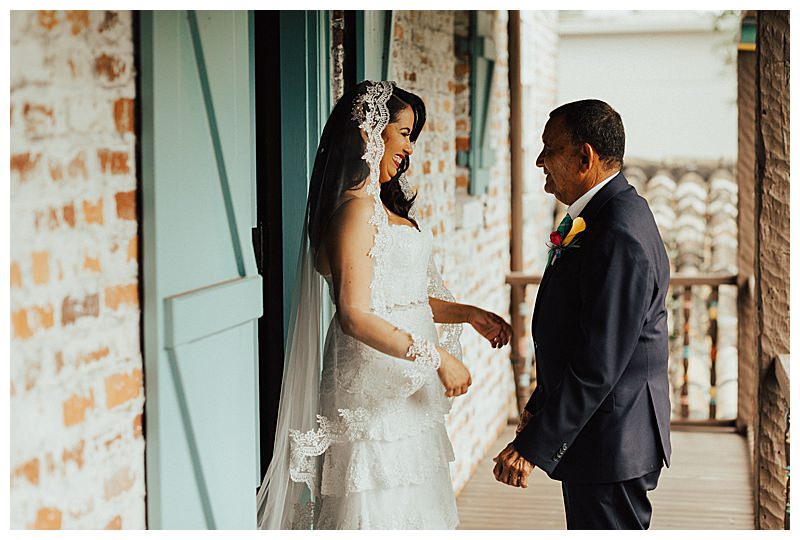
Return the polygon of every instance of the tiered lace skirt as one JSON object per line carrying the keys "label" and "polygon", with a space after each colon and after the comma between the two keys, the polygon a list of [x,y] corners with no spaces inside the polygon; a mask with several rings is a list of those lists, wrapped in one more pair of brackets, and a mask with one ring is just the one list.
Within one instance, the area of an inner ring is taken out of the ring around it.
{"label": "tiered lace skirt", "polygon": [[[435,370],[415,370],[414,362],[385,355],[344,334],[335,317],[326,340],[321,392],[321,414],[330,421],[334,441],[320,458],[319,497],[314,509],[314,527],[320,529],[455,529],[458,519],[449,466],[454,459],[453,449],[445,427],[445,417],[451,406]],[[424,301],[394,308],[387,318],[397,326],[436,343],[437,337],[429,305]]]}

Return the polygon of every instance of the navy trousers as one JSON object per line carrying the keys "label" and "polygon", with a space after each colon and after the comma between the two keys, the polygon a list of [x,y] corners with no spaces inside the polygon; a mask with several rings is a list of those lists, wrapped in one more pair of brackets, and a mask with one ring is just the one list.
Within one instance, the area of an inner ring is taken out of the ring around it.
{"label": "navy trousers", "polygon": [[599,484],[577,484],[573,482],[562,482],[562,491],[568,529],[636,529],[645,530],[649,528],[652,515],[652,507],[646,493],[656,488],[661,471],[660,469],[640,477],[620,482]]}

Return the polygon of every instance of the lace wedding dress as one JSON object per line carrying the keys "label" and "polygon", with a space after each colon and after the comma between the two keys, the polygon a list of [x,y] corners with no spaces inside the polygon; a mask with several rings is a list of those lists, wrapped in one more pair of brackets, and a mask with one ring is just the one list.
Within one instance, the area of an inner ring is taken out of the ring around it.
{"label": "lace wedding dress", "polygon": [[[318,480],[319,499],[314,510],[313,528],[324,529],[454,529],[458,520],[449,467],[455,456],[443,422],[451,404],[434,369],[420,368],[410,361],[386,355],[346,335],[334,316],[326,338],[320,394],[320,424],[326,446],[317,479],[305,476],[312,486]],[[396,326],[433,343],[439,342],[428,300],[432,237],[427,228],[420,231],[408,226],[389,225],[383,267],[378,280],[373,281],[373,294],[383,295],[387,308],[385,318]],[[295,433],[297,476],[302,476],[303,458],[320,452],[318,433],[305,441],[302,434]],[[436,274],[432,272],[430,289],[437,287]]]}
{"label": "lace wedding dress", "polygon": [[[304,232],[297,282],[290,323],[273,457],[257,495],[258,525],[260,529],[453,529],[459,523],[448,465],[455,458],[444,424],[453,398],[448,398],[435,370],[439,363],[438,345],[460,360],[460,324],[434,324],[428,297],[455,301],[444,285],[432,258],[433,238],[429,229],[389,224],[387,212],[380,199],[379,164],[385,148],[380,135],[390,120],[386,103],[394,90],[394,82],[365,82],[352,102],[354,116],[368,137],[363,160],[370,166],[366,192],[374,199],[374,213],[366,226],[374,226],[375,233],[370,255],[373,265],[370,310],[413,338],[405,359],[386,355],[344,333],[335,315],[330,323],[323,348],[316,345],[321,341],[319,320],[322,277],[314,269],[315,252],[309,247],[307,228]],[[331,154],[321,140],[317,158]],[[331,276],[323,276],[332,290]],[[336,183],[338,174],[329,175]]]}

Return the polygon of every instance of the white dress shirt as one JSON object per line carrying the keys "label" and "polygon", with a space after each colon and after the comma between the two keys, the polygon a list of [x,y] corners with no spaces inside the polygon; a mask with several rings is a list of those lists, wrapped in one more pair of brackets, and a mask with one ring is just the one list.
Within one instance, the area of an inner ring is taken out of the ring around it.
{"label": "white dress shirt", "polygon": [[568,207],[567,212],[573,221],[577,218],[585,207],[597,192],[619,173],[621,171],[617,171],[607,178],[596,185],[579,198]]}

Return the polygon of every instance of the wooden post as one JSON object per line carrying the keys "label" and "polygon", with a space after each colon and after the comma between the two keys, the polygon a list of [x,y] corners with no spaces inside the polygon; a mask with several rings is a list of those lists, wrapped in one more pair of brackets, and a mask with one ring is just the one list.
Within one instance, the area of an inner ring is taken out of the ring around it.
{"label": "wooden post", "polygon": [[[523,265],[522,241],[523,225],[522,206],[524,186],[523,180],[522,115],[522,97],[520,55],[520,11],[511,9],[508,23],[509,49],[510,127],[511,191],[511,246],[510,263],[512,272],[522,271]],[[522,411],[527,401],[529,383],[526,368],[525,356],[527,341],[525,329],[525,285],[511,285],[510,313],[513,336],[511,342],[511,362],[513,367],[518,410]]]}
{"label": "wooden post", "polygon": [[[754,257],[755,235],[754,210],[755,200],[754,190],[755,160],[755,96],[756,72],[755,43],[751,43],[752,38],[743,37],[739,45],[737,64],[738,94],[738,154],[736,174],[738,186],[737,239],[738,252],[737,265],[739,277],[738,282],[737,315],[738,384],[737,415],[736,424],[739,431],[748,435],[751,451],[753,447],[753,427],[757,380],[756,331],[754,288]],[[747,12],[742,20],[743,36],[747,35],[745,30],[754,24],[755,12]]]}
{"label": "wooden post", "polygon": [[[755,272],[758,367],[758,381],[764,381],[775,359],[789,352],[789,127],[789,11],[759,11],[757,17],[757,63],[755,148],[756,160],[755,185],[755,223],[756,227]],[[784,411],[775,405],[774,394],[760,386],[757,392],[758,406],[756,420],[755,469],[756,481],[756,528],[761,529],[783,529],[785,522],[785,489],[788,458],[785,454]]]}

